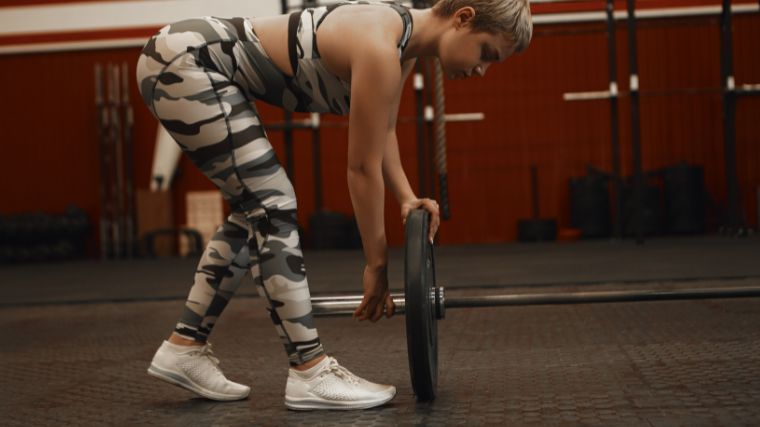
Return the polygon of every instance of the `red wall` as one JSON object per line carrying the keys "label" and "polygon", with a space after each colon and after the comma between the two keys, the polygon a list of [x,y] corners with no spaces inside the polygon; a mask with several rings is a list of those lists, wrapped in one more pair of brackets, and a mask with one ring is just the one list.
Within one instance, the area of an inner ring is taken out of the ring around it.
{"label": "red wall", "polygon": [[[564,102],[561,94],[572,91],[603,90],[607,88],[606,38],[603,23],[537,26],[529,51],[490,68],[485,78],[446,83],[447,113],[484,111],[486,118],[484,122],[451,124],[447,127],[449,179],[452,219],[442,226],[439,240],[445,244],[500,242],[516,239],[516,220],[531,216],[529,165],[538,165],[542,216],[558,218],[561,226],[569,226],[568,177],[583,175],[587,164],[611,170],[609,113],[607,101]],[[132,73],[140,50],[134,49],[0,56],[0,78],[4,82],[0,120],[4,151],[0,190],[0,213],[12,213],[35,210],[61,213],[70,202],[85,208],[94,224],[99,216],[98,186],[99,174],[93,71],[94,62],[127,62]],[[707,188],[718,204],[725,204],[725,190],[720,92],[709,91],[642,97],[641,112],[643,166],[646,171],[684,160],[704,166]],[[718,17],[640,21],[638,37],[641,91],[680,88],[714,88],[720,85]],[[743,211],[751,225],[756,225],[756,190],[760,181],[760,98],[740,98],[736,123]],[[326,127],[322,134],[324,207],[348,213],[351,209],[345,178],[347,130]],[[734,53],[736,82],[760,83],[760,15],[734,16]],[[130,94],[135,102],[135,173],[137,188],[148,187],[156,123],[139,101],[135,86]],[[295,178],[300,218],[303,226],[314,209],[310,138],[307,131],[296,131]],[[214,187],[183,158],[174,190],[177,223],[184,222],[184,192]],[[401,122],[398,131],[404,165],[414,188],[417,180],[414,124]],[[631,158],[628,98],[622,97],[620,114],[623,172],[630,173]],[[627,88],[627,37],[624,23],[618,25],[619,82],[622,91]],[[396,203],[387,198],[387,226],[390,244],[400,245],[402,232]],[[400,115],[414,115],[413,92],[408,82]],[[259,108],[266,122],[280,121],[283,113],[263,104]],[[281,134],[272,131],[270,137],[279,157],[284,160]],[[95,253],[96,236],[92,237],[90,250]],[[344,119],[324,117],[331,122]]]}

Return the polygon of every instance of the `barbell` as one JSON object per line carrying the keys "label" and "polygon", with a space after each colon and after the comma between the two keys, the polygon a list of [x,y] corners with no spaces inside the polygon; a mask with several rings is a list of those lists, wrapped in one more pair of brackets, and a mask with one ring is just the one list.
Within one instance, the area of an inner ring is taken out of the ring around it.
{"label": "barbell", "polygon": [[[417,209],[411,211],[405,223],[404,293],[391,293],[396,309],[396,313],[405,315],[409,368],[413,391],[420,402],[431,401],[436,397],[438,356],[437,331],[437,320],[445,318],[445,311],[450,308],[470,308],[479,307],[622,302],[720,298],[755,297],[760,296],[760,287],[738,287],[661,290],[648,289],[642,290],[606,291],[563,293],[511,294],[446,298],[443,286],[436,286],[433,247],[428,238],[429,215],[425,210]],[[363,300],[363,294],[311,298],[313,315],[318,317],[347,316],[353,314]]]}

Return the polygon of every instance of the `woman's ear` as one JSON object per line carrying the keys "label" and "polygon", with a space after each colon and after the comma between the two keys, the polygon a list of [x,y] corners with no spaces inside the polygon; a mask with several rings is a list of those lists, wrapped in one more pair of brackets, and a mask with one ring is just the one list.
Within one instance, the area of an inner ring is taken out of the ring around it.
{"label": "woman's ear", "polygon": [[475,10],[471,6],[467,6],[459,9],[454,13],[455,25],[457,29],[466,27],[472,24],[475,14]]}

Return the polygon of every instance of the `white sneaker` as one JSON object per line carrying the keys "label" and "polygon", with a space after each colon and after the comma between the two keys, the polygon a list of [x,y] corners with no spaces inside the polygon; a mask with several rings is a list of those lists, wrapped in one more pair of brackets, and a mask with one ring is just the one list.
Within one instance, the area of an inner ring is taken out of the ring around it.
{"label": "white sneaker", "polygon": [[157,351],[148,370],[148,374],[196,393],[206,398],[221,401],[228,401],[244,399],[249,395],[250,387],[227,380],[219,367],[219,360],[213,356],[210,342],[202,346],[180,346],[164,341]]}
{"label": "white sneaker", "polygon": [[326,357],[323,361],[306,371],[298,371],[290,369],[286,387],[285,404],[289,409],[298,410],[329,409],[345,410],[370,408],[384,404],[391,400],[396,394],[396,388],[391,385],[376,384],[365,380],[353,374],[341,365],[332,357]]}

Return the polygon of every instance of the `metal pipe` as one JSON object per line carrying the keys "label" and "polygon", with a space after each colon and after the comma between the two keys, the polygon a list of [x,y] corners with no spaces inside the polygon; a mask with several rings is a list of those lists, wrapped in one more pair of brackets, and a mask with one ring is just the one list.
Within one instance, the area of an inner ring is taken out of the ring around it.
{"label": "metal pipe", "polygon": [[720,24],[720,56],[721,76],[723,89],[722,104],[722,114],[724,145],[724,165],[726,188],[726,202],[724,224],[732,234],[745,228],[740,199],[740,188],[737,170],[736,118],[736,111],[735,84],[733,72],[733,58],[732,19],[731,4],[730,0],[723,0]]}
{"label": "metal pipe", "polygon": [[617,95],[618,91],[617,78],[617,54],[616,25],[614,15],[614,0],[607,0],[606,8],[607,24],[608,58],[609,92],[612,96],[609,98],[610,104],[610,129],[612,166],[614,203],[615,214],[614,219],[613,236],[618,239],[623,239],[622,220],[623,212],[622,191],[621,150],[620,148],[619,131],[618,102]]}
{"label": "metal pipe", "polygon": [[[693,87],[662,89],[639,89],[638,92],[641,97],[668,96],[684,95],[723,94],[725,87]],[[609,99],[630,96],[630,91],[620,91],[616,89],[615,91],[606,90],[602,91],[567,92],[563,93],[563,101],[584,101]],[[760,95],[760,84],[737,84],[733,90],[734,96],[745,95]]]}
{"label": "metal pipe", "polygon": [[313,173],[314,195],[314,205],[315,212],[320,212],[323,210],[322,187],[321,164],[321,136],[320,125],[321,117],[319,113],[311,113],[311,119],[313,124],[312,131],[312,151]]}
{"label": "metal pipe", "polygon": [[[312,118],[306,118],[302,119],[292,119],[289,123],[281,122],[276,122],[263,125],[267,131],[279,131],[287,129],[312,129],[315,127],[344,128],[348,128],[348,121],[331,121],[315,123]],[[472,112],[470,113],[453,113],[444,115],[444,121],[447,123],[485,121],[485,114],[482,112]],[[418,118],[411,116],[399,116],[397,123],[407,123],[416,122]],[[426,121],[432,121],[433,118],[424,117]]]}
{"label": "metal pipe", "polygon": [[631,146],[633,162],[633,190],[634,208],[632,214],[633,223],[636,239],[636,243],[640,245],[644,243],[643,232],[643,203],[644,181],[642,169],[642,159],[640,135],[640,113],[638,67],[637,38],[636,29],[635,0],[627,0],[626,3],[628,16],[627,21],[630,77],[630,110]]}
{"label": "metal pipe", "polygon": [[[447,297],[443,302],[444,309],[509,306],[574,304],[627,302],[669,300],[709,299],[751,297],[760,297],[760,287],[732,287],[728,288],[706,288],[667,290],[644,289],[636,290],[557,293],[522,294],[491,295],[466,297]],[[363,299],[363,295],[344,295],[328,297],[312,297],[312,314],[317,317],[348,316],[354,312]],[[396,309],[396,314],[404,314],[406,310],[404,294],[398,293],[391,293]]]}
{"label": "metal pipe", "polygon": [[[344,296],[322,297],[315,297],[311,299],[312,307],[312,314],[317,317],[347,316],[352,315],[363,299],[363,295],[346,295]],[[405,314],[405,295],[402,293],[392,293],[391,295],[396,306],[395,314]]]}
{"label": "metal pipe", "polygon": [[672,290],[648,290],[608,291],[564,293],[525,294],[511,295],[499,295],[472,297],[447,298],[445,303],[446,309],[455,308],[489,307],[500,306],[537,305],[569,304],[646,301],[665,300],[703,299],[724,298],[751,297],[760,296],[760,287],[736,287],[734,288],[715,288]]}

